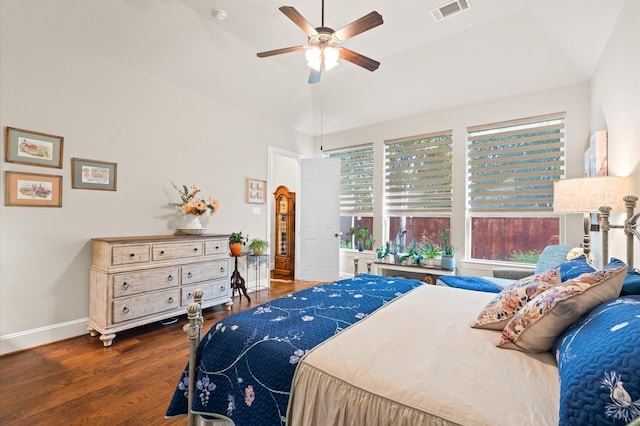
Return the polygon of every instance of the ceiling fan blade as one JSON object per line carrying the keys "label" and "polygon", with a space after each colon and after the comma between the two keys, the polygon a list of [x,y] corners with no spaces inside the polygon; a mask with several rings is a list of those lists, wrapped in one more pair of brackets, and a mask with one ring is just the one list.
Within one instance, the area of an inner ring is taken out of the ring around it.
{"label": "ceiling fan blade", "polygon": [[268,51],[257,53],[257,56],[261,58],[277,55],[296,51],[304,50],[306,46],[292,46],[294,47],[290,47],[284,48]]}
{"label": "ceiling fan blade", "polygon": [[311,69],[308,81],[308,84],[314,84],[319,82],[321,77],[321,71],[316,71],[315,69]]}
{"label": "ceiling fan blade", "polygon": [[382,24],[383,22],[382,16],[378,12],[374,11],[338,30],[334,34],[334,36],[343,41],[353,37],[359,34]]}
{"label": "ceiling fan blade", "polygon": [[378,68],[380,64],[379,62],[360,54],[346,48],[342,47],[339,52],[339,56],[343,59],[353,63],[366,69],[370,71],[374,71]]}
{"label": "ceiling fan blade", "polygon": [[306,33],[307,35],[311,36],[318,35],[317,31],[294,7],[288,6],[283,6],[278,9],[284,14]]}

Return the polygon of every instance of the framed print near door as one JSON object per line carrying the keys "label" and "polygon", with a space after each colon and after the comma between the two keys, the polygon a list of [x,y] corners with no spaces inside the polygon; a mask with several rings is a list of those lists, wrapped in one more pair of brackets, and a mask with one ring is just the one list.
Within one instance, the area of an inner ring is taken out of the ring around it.
{"label": "framed print near door", "polygon": [[71,158],[72,170],[72,188],[79,189],[108,190],[113,191],[117,191],[117,163],[92,160],[77,158]]}
{"label": "framed print near door", "polygon": [[247,178],[247,203],[256,203],[261,204],[265,203],[266,191],[266,182],[262,180]]}
{"label": "framed print near door", "polygon": [[62,207],[62,176],[42,174],[5,171],[5,206],[42,207]]}
{"label": "framed print near door", "polygon": [[25,164],[37,166],[57,168],[62,168],[63,150],[64,137],[17,128],[7,127],[5,133],[5,161],[13,163]]}

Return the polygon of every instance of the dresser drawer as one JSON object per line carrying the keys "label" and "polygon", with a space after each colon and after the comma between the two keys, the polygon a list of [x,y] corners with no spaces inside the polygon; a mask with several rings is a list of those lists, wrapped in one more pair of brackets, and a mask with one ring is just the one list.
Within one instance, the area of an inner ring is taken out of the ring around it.
{"label": "dresser drawer", "polygon": [[203,257],[203,241],[201,241],[174,243],[153,244],[152,249],[152,261],[158,261],[180,259],[199,257]]}
{"label": "dresser drawer", "polygon": [[166,311],[174,310],[179,308],[180,289],[176,288],[159,292],[119,299],[113,301],[113,323],[121,322],[131,320],[150,315]]}
{"label": "dresser drawer", "polygon": [[225,279],[196,284],[182,288],[182,294],[181,303],[183,307],[185,307],[194,301],[193,296],[194,291],[199,288],[204,290],[203,301],[207,301],[220,298],[229,297],[230,293],[230,282]]}
{"label": "dresser drawer", "polygon": [[116,274],[113,277],[113,297],[116,298],[133,295],[149,291],[158,290],[166,288],[175,287],[179,285],[179,269],[177,265],[174,267],[159,268],[147,270]]}
{"label": "dresser drawer", "polygon": [[195,263],[182,266],[181,271],[182,285],[188,285],[194,283],[228,277],[228,265],[229,261],[227,259],[223,260],[219,260],[202,263]]}
{"label": "dresser drawer", "polygon": [[220,255],[228,255],[229,251],[228,244],[228,239],[220,239],[218,240],[211,240],[205,241],[205,256]]}
{"label": "dresser drawer", "polygon": [[116,246],[112,247],[112,254],[111,263],[113,266],[122,265],[134,264],[138,263],[149,262],[150,258],[150,247],[147,243],[143,245],[138,245]]}

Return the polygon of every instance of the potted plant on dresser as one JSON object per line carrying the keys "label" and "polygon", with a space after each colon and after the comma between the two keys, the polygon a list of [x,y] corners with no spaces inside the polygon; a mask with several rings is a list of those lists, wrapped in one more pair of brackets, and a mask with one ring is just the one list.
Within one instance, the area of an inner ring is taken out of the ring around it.
{"label": "potted plant on dresser", "polygon": [[248,236],[243,236],[242,231],[238,232],[234,232],[230,234],[229,239],[229,248],[232,255],[235,256],[241,255],[240,254],[243,246],[247,244],[248,240]]}

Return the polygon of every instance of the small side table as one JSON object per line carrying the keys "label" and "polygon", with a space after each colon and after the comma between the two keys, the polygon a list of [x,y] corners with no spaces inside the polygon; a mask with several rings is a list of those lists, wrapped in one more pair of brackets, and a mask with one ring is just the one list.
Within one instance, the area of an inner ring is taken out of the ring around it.
{"label": "small side table", "polygon": [[261,279],[261,275],[262,265],[267,265],[267,270],[266,275],[268,278],[269,274],[268,266],[269,264],[269,254],[257,255],[249,254],[247,260],[247,278],[250,278],[249,269],[250,265],[254,267],[256,284],[255,286],[256,292],[258,291]]}
{"label": "small side table", "polygon": [[232,297],[234,297],[237,289],[239,295],[241,300],[243,294],[247,298],[248,302],[252,302],[249,296],[248,296],[244,278],[240,274],[238,268],[238,258],[247,255],[247,253],[240,253],[241,254],[237,255],[230,254],[230,256],[235,258],[235,266],[234,271],[231,276],[231,280]]}

